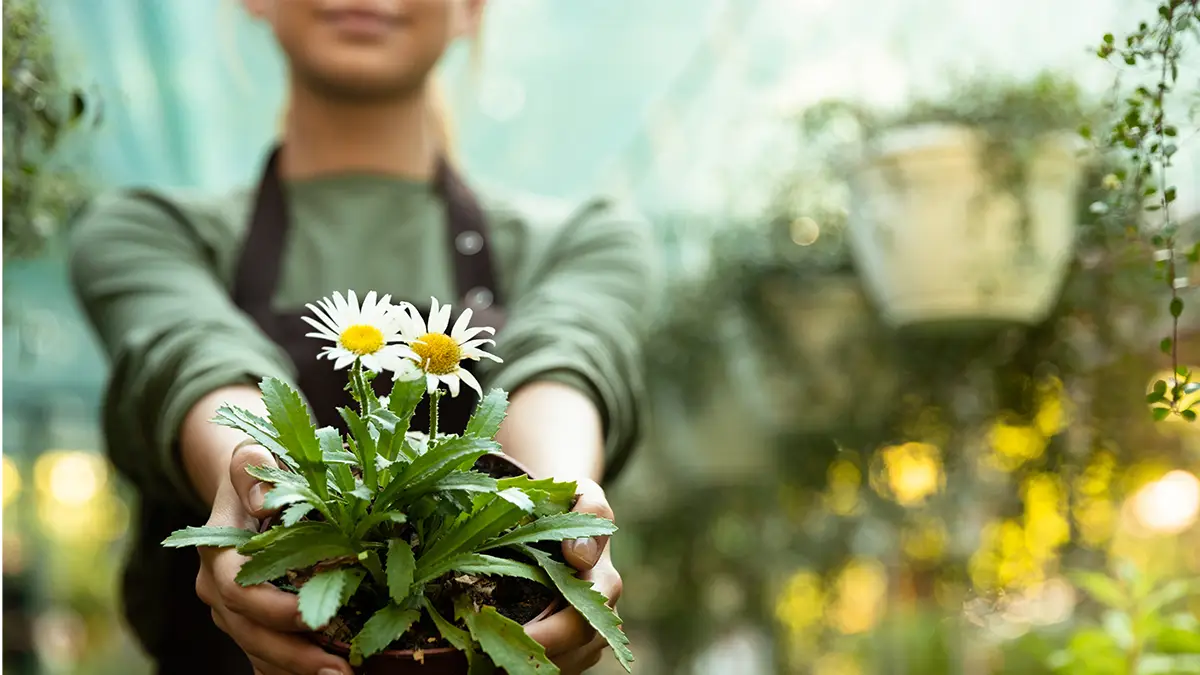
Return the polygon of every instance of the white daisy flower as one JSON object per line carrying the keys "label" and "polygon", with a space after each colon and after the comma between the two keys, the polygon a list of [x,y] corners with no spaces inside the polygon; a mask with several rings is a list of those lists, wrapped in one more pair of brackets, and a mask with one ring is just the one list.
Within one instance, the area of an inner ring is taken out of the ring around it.
{"label": "white daisy flower", "polygon": [[378,297],[374,291],[368,292],[360,305],[354,290],[349,290],[345,299],[339,292],[306,307],[317,317],[303,316],[304,320],[316,330],[305,335],[335,343],[324,347],[318,357],[333,360],[335,369],[341,369],[360,359],[363,367],[375,372],[401,368],[408,350],[401,343],[399,312],[394,311],[401,308],[391,304],[389,295]]}
{"label": "white daisy flower", "polygon": [[435,297],[432,301],[428,325],[412,305],[400,308],[394,313],[399,316],[401,340],[408,345],[404,355],[409,361],[407,368],[396,370],[396,378],[411,379],[424,375],[429,393],[433,393],[441,383],[446,384],[452,396],[458,396],[462,382],[482,395],[481,387],[473,375],[461,366],[462,361],[485,358],[500,362],[500,358],[480,348],[494,343],[493,339],[475,338],[482,333],[494,334],[494,328],[484,326],[468,327],[472,314],[469,308],[462,312],[449,334],[446,333],[451,313],[451,305],[440,305]]}

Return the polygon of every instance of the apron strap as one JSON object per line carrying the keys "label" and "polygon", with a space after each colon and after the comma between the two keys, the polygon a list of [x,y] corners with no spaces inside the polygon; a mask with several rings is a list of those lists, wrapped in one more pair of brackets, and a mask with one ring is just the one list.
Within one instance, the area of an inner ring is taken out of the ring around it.
{"label": "apron strap", "polygon": [[[503,304],[494,269],[486,219],[483,211],[473,192],[445,159],[440,157],[432,186],[445,206],[449,244],[453,264],[458,306],[468,308],[497,323],[490,324],[499,329],[504,314],[499,311]],[[232,296],[236,305],[251,315],[266,329],[274,314],[272,306],[281,272],[281,263],[290,222],[287,197],[279,173],[280,147],[276,146],[270,153],[260,180],[248,230],[236,271]],[[376,289],[385,293],[389,289]]]}

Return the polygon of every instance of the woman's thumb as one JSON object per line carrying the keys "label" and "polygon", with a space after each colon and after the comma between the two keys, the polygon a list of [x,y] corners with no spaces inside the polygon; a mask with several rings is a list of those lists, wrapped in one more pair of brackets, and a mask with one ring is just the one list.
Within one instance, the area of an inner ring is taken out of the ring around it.
{"label": "woman's thumb", "polygon": [[278,469],[275,459],[266,449],[259,445],[247,443],[235,449],[230,462],[230,480],[243,506],[248,514],[260,520],[275,512],[264,508],[265,498],[272,486],[256,478],[248,473],[247,468],[254,466]]}

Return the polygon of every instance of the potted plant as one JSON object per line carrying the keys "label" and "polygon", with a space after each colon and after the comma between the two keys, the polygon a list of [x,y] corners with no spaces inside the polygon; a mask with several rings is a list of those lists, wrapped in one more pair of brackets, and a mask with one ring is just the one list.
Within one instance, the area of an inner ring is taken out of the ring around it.
{"label": "potted plant", "polygon": [[3,79],[4,200],[3,233],[5,258],[35,256],[86,199],[86,187],[78,174],[63,163],[59,154],[71,131],[97,123],[98,119],[83,92],[66,84],[55,60],[53,46],[41,3],[37,0],[4,0]]}
{"label": "potted plant", "polygon": [[824,104],[806,114],[807,127],[830,120],[833,111],[852,111],[863,132],[862,154],[850,172],[851,199],[847,235],[859,271],[888,323],[898,327],[947,323],[1036,324],[1050,314],[1073,253],[1076,209],[1084,164],[1079,155],[1076,130],[1088,117],[1077,87],[1045,74],[1028,83],[971,82],[943,101],[920,101],[900,115],[886,115],[841,104]]}
{"label": "potted plant", "polygon": [[[469,309],[446,335],[450,309],[435,302],[428,327],[409,305],[394,306],[370,292],[360,307],[352,291],[346,300],[339,294],[313,308],[315,336],[334,343],[321,354],[348,369],[348,387],[356,406],[338,409],[350,432],[344,435],[331,426],[317,429],[300,394],[283,381],[267,378],[260,384],[268,414],[265,419],[239,407],[223,407],[214,422],[241,430],[276,456],[282,469],[250,468],[250,474],[273,485],[266,498],[268,508],[283,508],[279,522],[267,522],[261,531],[219,527],[186,528],[169,536],[163,545],[235,547],[248,558],[236,579],[244,585],[270,583],[298,594],[302,620],[313,629],[312,639],[366,673],[474,673],[494,665],[511,673],[558,673],[540,645],[527,636],[522,626],[569,602],[608,642],[627,671],[633,659],[619,619],[603,597],[561,560],[561,540],[610,534],[616,529],[610,520],[572,511],[576,484],[534,478],[502,453],[494,438],[505,415],[507,394],[495,389],[482,398],[462,435],[437,432],[441,382],[457,395],[460,382],[478,388],[473,377],[459,367],[460,360],[490,357],[473,337],[493,329],[467,326]],[[429,435],[408,433],[415,409],[429,396]],[[390,371],[397,377],[388,397],[377,397],[372,382],[377,371]]]}

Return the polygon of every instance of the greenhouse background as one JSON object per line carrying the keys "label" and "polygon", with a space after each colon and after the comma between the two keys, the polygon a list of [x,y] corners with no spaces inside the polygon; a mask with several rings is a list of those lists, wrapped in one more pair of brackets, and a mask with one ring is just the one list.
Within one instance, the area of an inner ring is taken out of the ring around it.
{"label": "greenhouse background", "polygon": [[[604,192],[635,204],[659,234],[672,289],[655,336],[654,429],[611,497],[623,528],[615,553],[627,584],[622,609],[644,674],[1123,673],[1130,640],[1152,640],[1086,595],[1091,586],[1129,582],[1119,560],[1168,582],[1199,578],[1200,434],[1182,422],[1151,423],[1144,389],[1166,366],[1156,346],[1170,325],[1142,304],[1165,306],[1166,287],[1147,290],[1153,263],[1125,272],[1116,291],[1073,269],[1057,316],[1011,347],[930,346],[890,338],[856,272],[842,229],[847,205],[818,143],[798,133],[798,114],[828,98],[849,98],[889,109],[952,92],[957,77],[1030,78],[1051,69],[1102,101],[1115,82],[1114,68],[1094,55],[1102,34],[1131,30],[1154,13],[1154,3],[1138,0],[491,0],[479,42],[457,48],[441,73],[456,126],[456,150],[473,181],[487,190],[569,200]],[[130,512],[130,494],[104,461],[96,422],[106,367],[66,285],[61,249],[53,241],[39,258],[4,261],[4,673],[139,674],[148,668],[119,624],[115,592]],[[100,104],[102,121],[78,150],[97,188],[143,185],[213,192],[247,183],[278,128],[283,87],[280,62],[262,28],[251,23],[232,0],[43,0],[62,70]],[[1199,588],[1181,592],[1152,612],[1158,652],[1138,673],[1200,672]],[[1181,220],[1200,225],[1200,134],[1194,115],[1173,172]],[[989,397],[1014,367],[1034,382],[1031,401]],[[977,455],[1004,476],[989,483],[951,458]],[[1195,320],[1180,341],[1200,363]],[[1112,325],[1100,338],[1077,338],[1079,326]],[[1199,43],[1187,85],[1200,92]]]}

